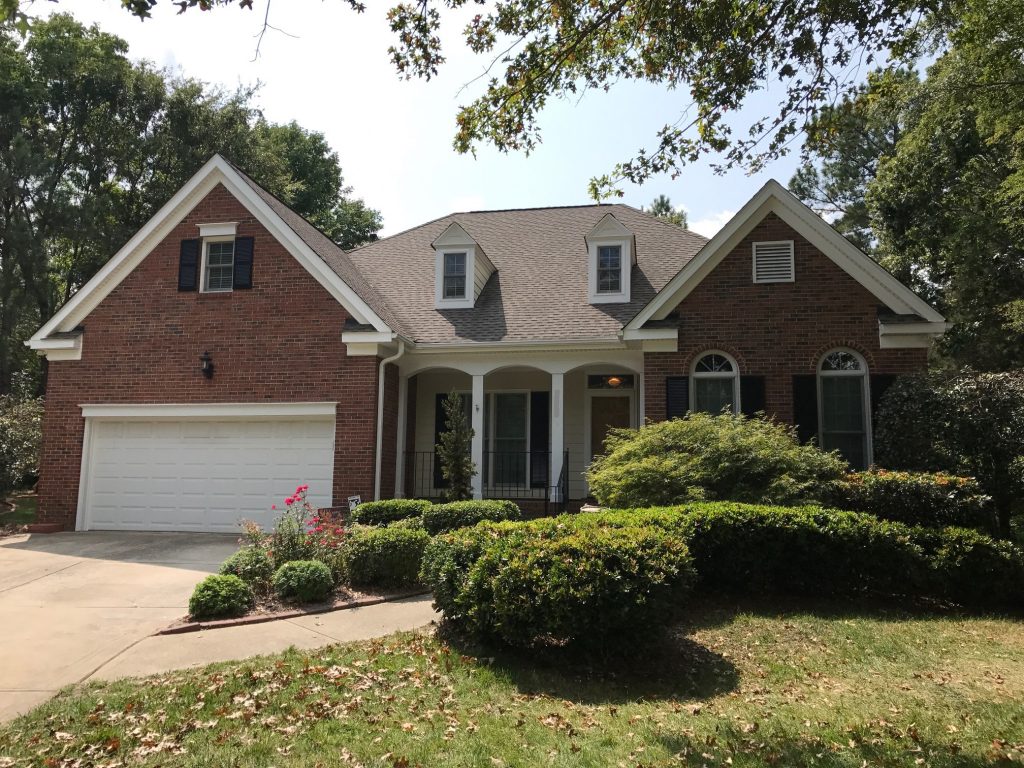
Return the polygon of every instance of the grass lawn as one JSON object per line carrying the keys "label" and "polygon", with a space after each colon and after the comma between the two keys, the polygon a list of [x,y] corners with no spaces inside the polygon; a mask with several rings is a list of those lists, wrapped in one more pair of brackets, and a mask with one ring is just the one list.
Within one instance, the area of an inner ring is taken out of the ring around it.
{"label": "grass lawn", "polygon": [[919,615],[870,606],[854,609],[807,603],[764,608],[703,606],[681,637],[628,662],[570,666],[555,659],[513,655],[483,656],[424,635],[403,634],[371,642],[220,665],[138,681],[96,684],[66,693],[0,731],[0,765],[315,766],[484,766],[793,766],[974,766],[1024,763],[1024,623],[1009,619]]}
{"label": "grass lawn", "polygon": [[22,525],[34,522],[37,509],[37,497],[33,495],[16,495],[9,498],[8,502],[14,505],[12,509],[5,504],[0,504],[0,526],[11,525]]}

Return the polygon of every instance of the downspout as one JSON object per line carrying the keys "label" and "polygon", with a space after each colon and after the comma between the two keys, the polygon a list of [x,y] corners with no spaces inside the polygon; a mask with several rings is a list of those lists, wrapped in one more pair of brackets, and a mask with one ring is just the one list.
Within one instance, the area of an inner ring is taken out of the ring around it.
{"label": "downspout", "polygon": [[405,341],[400,339],[398,343],[398,351],[392,356],[381,360],[379,365],[378,384],[377,419],[376,428],[376,450],[374,492],[374,500],[380,500],[380,492],[382,465],[383,431],[385,373],[388,364],[396,361],[403,356],[405,349]]}

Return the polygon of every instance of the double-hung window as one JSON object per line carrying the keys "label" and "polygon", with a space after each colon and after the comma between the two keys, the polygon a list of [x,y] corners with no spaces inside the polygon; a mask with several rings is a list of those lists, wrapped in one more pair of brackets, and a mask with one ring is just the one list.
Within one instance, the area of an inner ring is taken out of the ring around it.
{"label": "double-hung window", "polygon": [[467,253],[462,252],[443,254],[443,287],[442,298],[447,299],[462,299],[466,297]]}
{"label": "double-hung window", "polygon": [[597,294],[618,293],[622,292],[622,247],[618,245],[602,245],[597,247]]}
{"label": "double-hung window", "polygon": [[725,410],[735,413],[739,410],[738,396],[739,392],[738,380],[738,368],[732,359],[723,353],[712,352],[700,356],[694,365],[691,384],[692,399],[691,410],[717,415]]}
{"label": "double-hung window", "polygon": [[234,259],[235,241],[231,240],[215,240],[206,242],[205,264],[203,278],[203,291],[208,292],[223,292],[232,290],[234,279]]}

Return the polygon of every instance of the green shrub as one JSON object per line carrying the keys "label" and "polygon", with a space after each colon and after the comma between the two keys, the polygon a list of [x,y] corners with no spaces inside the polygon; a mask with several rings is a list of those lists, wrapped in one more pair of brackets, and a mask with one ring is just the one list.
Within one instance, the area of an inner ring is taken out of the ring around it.
{"label": "green shrub", "polygon": [[358,505],[351,513],[351,522],[363,525],[385,525],[399,520],[420,517],[430,508],[432,502],[422,499],[390,499],[385,500],[366,502]]}
{"label": "green shrub", "polygon": [[423,514],[423,524],[428,533],[435,535],[439,533],[473,525],[485,521],[497,522],[522,519],[521,509],[513,502],[505,500],[473,500],[471,501],[460,501],[430,506]]}
{"label": "green shrub", "polygon": [[189,600],[189,614],[196,619],[215,618],[237,616],[246,612],[253,605],[253,594],[248,585],[236,575],[209,575],[196,586]]}
{"label": "green shrub", "polygon": [[424,531],[425,530],[423,518],[419,517],[413,517],[395,521],[387,525],[387,527],[392,528]]}
{"label": "green shrub", "polygon": [[977,478],[984,492],[991,496],[1002,536],[1010,536],[1010,522],[1013,514],[1024,510],[1024,370],[999,373],[960,372],[954,375],[942,373],[902,377],[887,389],[880,406],[874,438],[876,460],[883,466],[895,469],[921,471],[940,471]]}
{"label": "green shrub", "polygon": [[845,509],[870,513],[880,518],[909,524],[936,527],[956,526],[994,530],[995,521],[989,497],[983,494],[976,480],[942,473],[918,473],[875,470],[866,472],[852,473],[841,483],[835,505]]}
{"label": "green shrub", "polygon": [[330,595],[335,585],[329,566],[319,561],[313,560],[297,560],[285,563],[275,572],[272,582],[275,593],[282,599],[303,603],[325,601]]}
{"label": "green shrub", "polygon": [[23,399],[12,396],[0,396],[0,502],[7,492],[32,485],[38,476],[43,413],[43,399]]}
{"label": "green shrub", "polygon": [[559,519],[516,524],[487,524],[442,535],[432,542],[424,559],[423,578],[432,588],[437,606],[460,628],[478,637],[497,639],[522,648],[551,643],[602,647],[626,647],[667,625],[681,612],[693,574],[686,546],[679,536],[652,526],[611,527],[560,523]]}
{"label": "green shrub", "polygon": [[246,546],[231,555],[221,566],[220,571],[221,575],[233,575],[238,577],[247,584],[256,588],[262,588],[268,585],[274,572],[273,562],[263,547]]}
{"label": "green shrub", "polygon": [[369,586],[392,588],[412,586],[417,583],[423,552],[431,537],[423,530],[411,527],[393,525],[384,528],[357,526],[352,528],[343,548],[344,571],[349,584],[356,587]]}
{"label": "green shrub", "polygon": [[781,504],[804,503],[828,498],[847,468],[837,454],[826,453],[811,445],[800,445],[793,429],[777,422],[738,415],[692,413],[687,418],[649,424],[635,430],[613,430],[605,443],[606,455],[596,457],[587,473],[591,492],[602,505],[623,508],[667,505],[699,500],[724,500]]}

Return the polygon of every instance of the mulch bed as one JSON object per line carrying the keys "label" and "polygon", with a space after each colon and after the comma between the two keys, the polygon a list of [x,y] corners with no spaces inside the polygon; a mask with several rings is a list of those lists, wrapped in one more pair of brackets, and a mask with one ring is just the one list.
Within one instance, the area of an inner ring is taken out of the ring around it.
{"label": "mulch bed", "polygon": [[259,598],[255,607],[251,612],[239,617],[216,620],[195,621],[186,616],[154,634],[159,635],[178,634],[204,630],[246,625],[367,606],[428,594],[430,592],[421,588],[365,593],[344,590],[336,593],[333,600],[328,602],[299,605],[282,602],[272,595]]}

